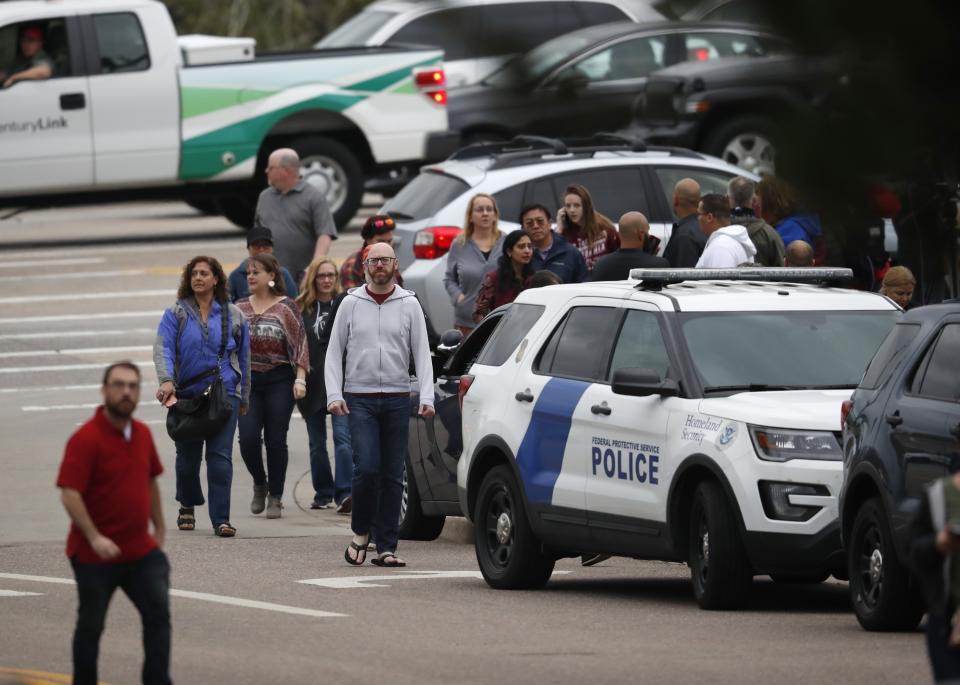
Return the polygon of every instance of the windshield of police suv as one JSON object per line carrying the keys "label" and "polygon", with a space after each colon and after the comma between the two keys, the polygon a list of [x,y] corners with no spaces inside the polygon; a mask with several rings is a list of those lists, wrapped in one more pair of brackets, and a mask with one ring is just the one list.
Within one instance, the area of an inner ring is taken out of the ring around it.
{"label": "windshield of police suv", "polygon": [[845,388],[855,389],[874,354],[899,318],[899,312],[887,311],[854,312],[848,311],[786,311],[782,312],[720,312],[680,314],[681,327],[690,355],[706,394],[739,391]]}

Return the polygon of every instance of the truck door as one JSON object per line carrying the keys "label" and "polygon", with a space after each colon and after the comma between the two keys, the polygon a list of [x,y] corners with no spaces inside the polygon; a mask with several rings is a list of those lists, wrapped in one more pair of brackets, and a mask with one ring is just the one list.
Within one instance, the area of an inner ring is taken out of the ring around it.
{"label": "truck door", "polygon": [[[13,22],[0,28],[0,72],[9,72],[0,82],[0,193],[7,195],[27,195],[89,186],[93,181],[91,114],[88,79],[84,74],[79,30],[75,19],[70,16]],[[39,80],[19,80],[4,88],[2,83],[13,73],[22,71],[28,51],[33,59],[47,60],[52,66],[51,77]],[[40,58],[32,54],[37,45],[25,45],[40,38]]]}
{"label": "truck door", "polygon": [[91,63],[90,92],[94,125],[95,181],[98,186],[137,185],[176,181],[178,172],[180,104],[178,74],[180,60],[173,27],[163,5],[157,2],[155,7],[139,7],[136,13],[130,11],[95,14],[84,18],[84,34],[90,49]]}

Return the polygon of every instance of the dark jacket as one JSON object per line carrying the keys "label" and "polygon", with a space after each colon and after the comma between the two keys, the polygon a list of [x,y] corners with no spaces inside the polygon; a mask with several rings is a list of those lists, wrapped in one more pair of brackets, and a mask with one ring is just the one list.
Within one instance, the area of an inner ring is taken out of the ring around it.
{"label": "dark jacket", "polygon": [[674,224],[671,237],[664,251],[663,256],[673,268],[695,268],[706,246],[707,238],[700,229],[697,214],[694,213]]}
{"label": "dark jacket", "polygon": [[750,239],[757,251],[753,261],[758,265],[769,267],[780,267],[784,266],[785,249],[784,242],[777,231],[762,219],[756,216],[751,210],[737,207],[732,213],[732,223],[740,224],[746,227]]}
{"label": "dark jacket", "polygon": [[909,562],[923,595],[929,613],[942,618],[952,616],[954,609],[950,589],[948,561],[936,547],[936,535],[945,526],[946,516],[942,479],[930,484],[922,494],[919,507],[911,524],[909,540]]}
{"label": "dark jacket", "polygon": [[[230,301],[235,303],[239,300],[249,297],[249,287],[247,283],[246,268],[247,270],[247,260],[243,260],[230,274],[228,278],[228,288]],[[285,267],[281,266],[281,276],[283,279],[286,290],[286,295],[292,299],[296,299],[298,295],[298,288],[293,278],[290,273]]]}
{"label": "dark jacket", "polygon": [[306,378],[306,396],[297,401],[297,407],[303,417],[308,417],[318,412],[326,412],[326,394],[324,382],[324,363],[335,307],[343,297],[341,295],[326,303],[317,302],[302,315],[309,350],[310,370]]}
{"label": "dark jacket", "polygon": [[554,231],[553,241],[545,256],[541,256],[540,250],[535,247],[533,253],[532,264],[534,271],[545,269],[554,273],[564,283],[577,283],[585,281],[588,274],[585,261],[579,250],[568,242],[559,234]]}
{"label": "dark jacket", "polygon": [[670,268],[670,264],[666,259],[649,254],[640,248],[622,248],[599,259],[595,265],[591,277],[591,281],[604,281],[623,280],[628,278],[631,269],[638,268]]}

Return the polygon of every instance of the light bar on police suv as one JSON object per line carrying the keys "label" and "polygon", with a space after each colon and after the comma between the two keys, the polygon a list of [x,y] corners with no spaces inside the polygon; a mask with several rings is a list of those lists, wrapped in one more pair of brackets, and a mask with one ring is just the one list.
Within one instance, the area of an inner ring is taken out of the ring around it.
{"label": "light bar on police suv", "polygon": [[811,267],[807,268],[783,267],[740,267],[727,269],[693,268],[676,269],[668,268],[657,269],[639,268],[630,270],[629,279],[639,281],[638,288],[657,289],[665,285],[687,281],[741,281],[815,283],[852,279],[853,273],[850,268],[823,268]]}

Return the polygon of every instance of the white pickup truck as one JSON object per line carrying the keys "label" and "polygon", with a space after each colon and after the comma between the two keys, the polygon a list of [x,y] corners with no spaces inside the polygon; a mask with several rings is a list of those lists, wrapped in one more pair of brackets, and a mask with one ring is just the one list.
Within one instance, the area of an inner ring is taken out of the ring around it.
{"label": "white pickup truck", "polygon": [[[154,0],[15,0],[0,3],[0,73],[24,64],[23,37],[41,32],[43,55],[53,69],[49,79],[19,80],[0,90],[0,207],[20,207],[148,197],[176,197],[221,214],[240,226],[250,225],[256,197],[265,185],[266,156],[275,148],[289,146],[300,153],[303,177],[325,191],[338,225],[344,225],[356,212],[366,183],[444,155],[456,138],[447,131],[442,50],[395,47],[315,50],[253,57],[252,41],[196,36],[178,37],[165,5]],[[236,52],[235,60],[209,64],[232,50]]]}

